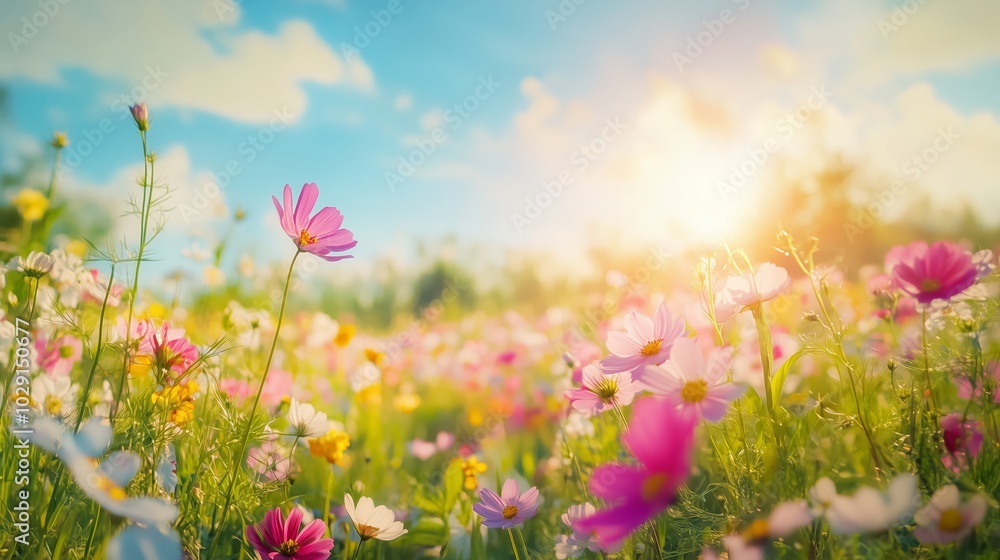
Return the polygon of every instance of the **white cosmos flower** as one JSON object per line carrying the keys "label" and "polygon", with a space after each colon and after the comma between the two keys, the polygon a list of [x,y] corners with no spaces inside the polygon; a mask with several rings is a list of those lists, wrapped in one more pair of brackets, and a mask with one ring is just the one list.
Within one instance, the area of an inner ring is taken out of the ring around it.
{"label": "white cosmos flower", "polygon": [[112,429],[107,419],[93,419],[85,423],[78,433],[72,435],[66,425],[50,417],[37,417],[31,423],[32,434],[29,439],[31,443],[54,454],[65,463],[73,478],[83,492],[111,514],[145,524],[172,523],[178,516],[177,508],[163,500],[149,497],[129,497],[124,490],[136,475],[141,462],[138,455],[125,451],[115,451],[97,466],[95,459],[105,452],[112,439]]}
{"label": "white cosmos flower", "polygon": [[351,494],[345,494],[345,507],[362,541],[374,538],[378,540],[387,541],[393,540],[408,532],[403,526],[402,522],[395,520],[395,513],[384,505],[375,506],[373,500],[368,497],[361,497],[356,506]]}
{"label": "white cosmos flower", "polygon": [[54,261],[52,257],[46,253],[33,251],[26,257],[16,257],[10,260],[6,267],[18,271],[26,276],[39,278],[49,273],[53,267]]}
{"label": "white cosmos flower", "polygon": [[301,437],[318,437],[328,432],[330,428],[330,421],[325,413],[317,411],[312,405],[305,403],[301,403],[293,398],[290,405],[287,418],[296,436]]}
{"label": "white cosmos flower", "polygon": [[73,415],[75,408],[80,388],[78,384],[72,382],[69,376],[52,377],[45,374],[39,374],[32,382],[32,397],[38,409],[45,415],[67,418]]}
{"label": "white cosmos flower", "polygon": [[885,531],[905,521],[913,512],[920,500],[916,484],[916,476],[905,472],[893,479],[885,493],[870,487],[862,487],[851,496],[836,495],[831,482],[821,479],[810,492],[815,508],[822,511],[832,531],[837,534],[848,535],[863,533],[877,533]]}

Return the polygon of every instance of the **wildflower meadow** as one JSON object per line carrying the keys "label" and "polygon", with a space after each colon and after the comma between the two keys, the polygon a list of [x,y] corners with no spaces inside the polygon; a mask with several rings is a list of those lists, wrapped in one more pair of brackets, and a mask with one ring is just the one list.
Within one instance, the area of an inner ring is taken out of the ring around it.
{"label": "wildflower meadow", "polygon": [[975,0],[781,3],[722,0],[694,3],[558,0],[504,2],[149,0],[122,3],[12,0],[0,5],[5,41],[0,52],[0,560],[711,560],[1000,559],[1000,101],[996,94],[1000,4]]}
{"label": "wildflower meadow", "polygon": [[[428,306],[423,322],[403,332],[368,332],[316,309],[289,310],[295,266],[308,257],[334,268],[359,244],[331,196],[314,183],[276,188],[272,199],[289,264],[273,308],[252,293],[212,296],[186,307],[143,291],[145,254],[155,244],[167,189],[157,179],[148,107],[130,107],[145,158],[133,200],[138,235],[119,244],[69,239],[54,246],[48,235],[60,212],[56,174],[45,192],[25,190],[13,201],[25,225],[3,275],[3,497],[3,554],[8,558],[154,559],[501,558],[967,558],[996,551],[1000,468],[997,257],[954,241],[915,241],[893,248],[861,279],[816,260],[821,241],[778,232],[776,244],[795,267],[753,261],[741,249],[719,244],[688,264],[688,286],[644,285],[622,292],[621,308],[583,329],[574,327],[568,310],[552,308],[538,317],[509,311],[444,317],[445,295]],[[57,156],[68,140],[58,134],[51,145]]]}

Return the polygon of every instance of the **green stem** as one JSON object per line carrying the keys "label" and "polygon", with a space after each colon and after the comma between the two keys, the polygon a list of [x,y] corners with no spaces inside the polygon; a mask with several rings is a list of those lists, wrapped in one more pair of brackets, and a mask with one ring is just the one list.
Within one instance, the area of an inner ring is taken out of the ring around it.
{"label": "green stem", "polygon": [[514,552],[515,560],[520,560],[520,556],[517,545],[515,541],[513,529],[509,529],[508,534],[512,548],[513,552]]}
{"label": "green stem", "polygon": [[352,557],[352,560],[356,560],[359,557],[360,551],[364,541],[360,541]]}
{"label": "green stem", "polygon": [[330,510],[334,477],[332,465],[328,465],[328,472],[325,496],[325,503],[323,513],[323,518],[324,526],[329,527],[330,519]]}
{"label": "green stem", "polygon": [[96,350],[94,354],[86,385],[78,406],[78,412],[74,428],[74,432],[78,431],[84,415],[84,408],[89,397],[101,353],[103,349],[103,331],[107,306],[107,302],[113,285],[115,270],[114,263],[111,269],[107,287],[102,304],[99,320]]}
{"label": "green stem", "polygon": [[153,173],[153,167],[149,159],[148,145],[145,131],[140,131],[143,153],[144,172],[142,184],[143,197],[140,209],[140,240],[126,324],[125,344],[123,368],[117,394],[110,414],[113,417],[122,398],[127,384],[129,367],[131,342],[130,337],[134,312],[134,305],[138,295],[139,275],[141,264],[145,250],[147,233],[147,224],[149,217],[149,209],[152,199],[151,193],[152,189],[151,180]]}
{"label": "green stem", "polygon": [[775,402],[776,396],[772,394],[771,377],[773,366],[773,345],[769,326],[763,312],[762,304],[757,304],[751,309],[757,329],[759,347],[766,402],[766,406],[772,427],[774,439],[779,448],[783,450],[783,440],[775,412]]}
{"label": "green stem", "polygon": [[217,547],[221,533],[228,519],[229,509],[232,504],[232,495],[236,480],[247,446],[255,415],[278,341],[287,299],[290,282],[295,263],[302,250],[297,250],[291,262],[287,273],[273,339],[263,370],[262,376],[247,421],[246,427],[241,438],[240,451],[234,456],[233,467],[230,473],[230,482],[226,492],[221,522],[218,527],[213,527],[214,535],[207,558],[215,558],[214,553]]}
{"label": "green stem", "polygon": [[519,526],[514,528],[515,529],[523,547],[526,559],[530,559],[531,556],[522,532]]}

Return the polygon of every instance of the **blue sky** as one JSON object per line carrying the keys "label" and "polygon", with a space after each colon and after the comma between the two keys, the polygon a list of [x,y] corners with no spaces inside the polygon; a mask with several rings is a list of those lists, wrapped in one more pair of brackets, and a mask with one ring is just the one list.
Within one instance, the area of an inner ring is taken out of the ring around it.
{"label": "blue sky", "polygon": [[[64,176],[66,192],[94,197],[117,209],[139,164],[137,136],[123,109],[132,92],[139,93],[154,115],[149,140],[160,155],[163,179],[175,188],[174,206],[192,205],[204,186],[234,161],[240,169],[209,208],[186,220],[172,216],[158,253],[169,261],[194,242],[211,247],[235,208],[247,210],[229,263],[245,252],[264,262],[287,254],[269,199],[285,184],[319,183],[322,203],[339,207],[358,240],[358,262],[385,254],[405,255],[416,241],[454,235],[466,243],[549,251],[569,257],[580,254],[588,241],[616,237],[628,243],[684,242],[718,234],[741,220],[768,175],[756,172],[734,197],[720,196],[720,185],[756,148],[773,139],[783,155],[793,156],[818,141],[863,158],[888,182],[914,154],[924,153],[942,127],[952,127],[959,139],[916,182],[946,207],[960,196],[974,201],[988,222],[1000,222],[997,151],[1000,147],[1000,40],[989,26],[1000,14],[1000,7],[984,2],[767,2],[716,0],[700,3],[587,0],[517,0],[508,2],[307,0],[287,2],[185,0],[176,2],[65,3],[52,15],[42,14],[44,2],[6,2],[0,8],[7,43],[0,58],[0,79],[9,89],[11,117],[0,136],[6,166],[21,155],[40,154],[54,129],[69,133],[72,151],[90,151]],[[389,187],[386,176],[423,144],[434,148],[405,180]],[[807,111],[801,127],[786,137],[778,124],[824,88],[831,92]],[[546,201],[543,183],[569,179],[538,217],[531,217],[530,201]],[[289,115],[278,131],[274,115]]]}

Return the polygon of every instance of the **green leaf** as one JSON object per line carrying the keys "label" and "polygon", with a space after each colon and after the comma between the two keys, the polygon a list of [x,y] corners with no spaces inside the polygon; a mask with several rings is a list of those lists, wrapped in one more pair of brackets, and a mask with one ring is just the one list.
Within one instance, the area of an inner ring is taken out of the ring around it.
{"label": "green leaf", "polygon": [[803,356],[809,353],[804,350],[798,350],[789,357],[775,373],[771,376],[771,384],[773,399],[773,408],[777,410],[784,384],[791,368],[797,360]]}
{"label": "green leaf", "polygon": [[485,549],[480,528],[480,522],[477,517],[472,526],[472,530],[470,536],[471,541],[470,552],[470,560],[487,560]]}
{"label": "green leaf", "polygon": [[459,498],[463,487],[464,477],[460,462],[454,460],[446,469],[444,475],[445,488],[443,510],[445,514],[451,512]]}

